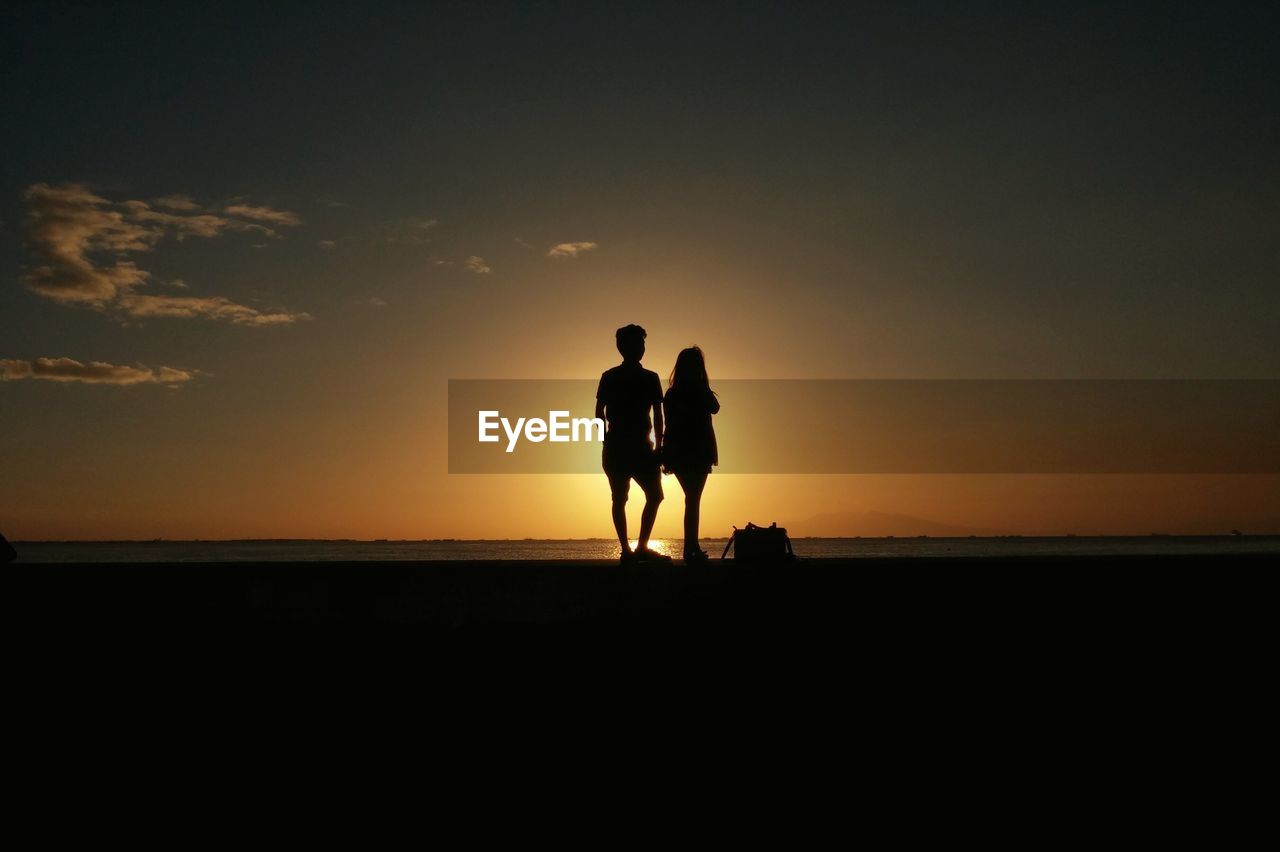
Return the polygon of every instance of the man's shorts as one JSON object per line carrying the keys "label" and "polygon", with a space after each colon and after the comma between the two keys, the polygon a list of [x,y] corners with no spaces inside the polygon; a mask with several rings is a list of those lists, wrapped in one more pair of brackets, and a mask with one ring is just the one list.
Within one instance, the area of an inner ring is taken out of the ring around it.
{"label": "man's shorts", "polygon": [[639,484],[648,500],[662,500],[663,494],[657,454],[646,443],[613,445],[606,440],[602,454],[602,466],[608,478],[614,501],[626,502],[629,492],[630,482],[633,478]]}

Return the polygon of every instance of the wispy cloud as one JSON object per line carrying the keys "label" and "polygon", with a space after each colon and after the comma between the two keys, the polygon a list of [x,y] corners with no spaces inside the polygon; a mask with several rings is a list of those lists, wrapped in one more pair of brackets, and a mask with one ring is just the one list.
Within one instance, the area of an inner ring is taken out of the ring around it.
{"label": "wispy cloud", "polygon": [[316,242],[318,247],[326,250],[335,248],[337,244],[335,240],[320,240]]}
{"label": "wispy cloud", "polygon": [[552,246],[547,253],[547,257],[556,258],[574,258],[584,253],[594,250],[598,248],[598,243],[587,241],[575,241],[562,243]]}
{"label": "wispy cloud", "polygon": [[464,268],[476,274],[488,274],[492,272],[492,269],[482,257],[476,256],[469,256],[463,263]]}
{"label": "wispy cloud", "polygon": [[[167,235],[179,240],[189,237],[212,238],[229,231],[256,231],[279,236],[262,224],[206,213],[181,214],[154,209],[149,203],[136,200],[112,202],[77,184],[52,185],[40,183],[29,186],[25,193],[28,213],[27,245],[37,264],[28,269],[23,279],[30,290],[57,302],[137,317],[160,316],[198,316],[246,325],[278,324],[306,318],[306,314],[283,312],[263,313],[221,297],[190,300],[207,306],[178,309],[162,305],[176,297],[140,296],[134,291],[148,283],[151,275],[126,257],[131,253],[152,251]],[[179,206],[189,200],[184,195],[164,198],[169,211],[177,198]],[[270,321],[250,320],[252,316],[271,317]]]}
{"label": "wispy cloud", "polygon": [[164,366],[152,368],[141,365],[134,366],[118,365],[97,361],[85,363],[69,358],[42,358],[28,360],[0,359],[0,380],[6,381],[26,379],[117,385],[162,384],[176,386],[195,378],[196,371]]}
{"label": "wispy cloud", "polygon": [[126,294],[119,298],[117,305],[127,315],[137,318],[200,318],[224,321],[237,325],[254,326],[269,326],[289,324],[311,318],[309,314],[282,310],[263,311],[235,302],[223,297],[197,297]]}
{"label": "wispy cloud", "polygon": [[296,226],[301,224],[300,218],[294,213],[288,211],[278,210],[265,206],[256,206],[245,204],[233,204],[223,208],[223,212],[231,216],[285,226]]}
{"label": "wispy cloud", "polygon": [[199,205],[189,196],[178,194],[174,194],[153,199],[151,203],[155,206],[173,210],[186,211],[194,211],[200,209]]}
{"label": "wispy cloud", "polygon": [[170,232],[180,241],[189,236],[208,238],[216,237],[226,230],[242,231],[256,230],[274,235],[271,229],[254,224],[237,221],[206,213],[184,215],[154,210],[145,202],[133,200],[121,202],[118,206],[125,212],[126,218],[136,223]]}

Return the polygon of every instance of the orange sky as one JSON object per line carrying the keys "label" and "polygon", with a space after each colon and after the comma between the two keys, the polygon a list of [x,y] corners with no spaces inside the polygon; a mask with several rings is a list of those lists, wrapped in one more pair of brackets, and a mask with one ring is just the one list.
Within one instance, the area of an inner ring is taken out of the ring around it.
{"label": "orange sky", "polygon": [[[299,537],[360,538],[611,536],[605,477],[449,476],[444,426],[448,379],[588,379],[617,362],[613,330],[630,322],[649,329],[647,365],[665,377],[681,347],[702,345],[713,382],[731,378],[1280,378],[1276,149],[1274,27],[1229,4],[1152,15],[1119,4],[1082,12],[1075,3],[1023,5],[981,16],[954,4],[739,5],[734,12],[681,6],[678,19],[649,5],[608,4],[567,15],[551,5],[308,9],[232,3],[175,12],[27,3],[4,29],[6,136],[0,192],[0,527],[10,539]],[[1280,532],[1277,477],[714,476],[706,489],[703,531],[776,520],[798,533],[874,533],[911,526],[867,513],[910,516],[953,528],[1016,533]],[[669,479],[658,535],[679,533],[680,491]],[[746,429],[726,403],[721,428]]]}

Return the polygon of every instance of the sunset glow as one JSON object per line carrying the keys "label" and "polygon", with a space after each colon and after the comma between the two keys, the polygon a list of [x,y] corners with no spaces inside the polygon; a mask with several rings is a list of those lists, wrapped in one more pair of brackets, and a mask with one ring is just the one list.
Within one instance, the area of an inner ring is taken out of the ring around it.
{"label": "sunset glow", "polygon": [[[1280,373],[1276,149],[1274,30],[1232,8],[1170,9],[1152,17],[1125,8],[977,11],[950,4],[700,7],[670,15],[642,6],[563,11],[554,6],[326,6],[323,14],[263,3],[150,14],[140,8],[24,4],[6,20],[4,108],[9,119],[0,208],[0,438],[4,452],[0,528],[10,540],[612,538],[609,485],[603,474],[450,474],[447,389],[450,379],[575,379],[593,383],[620,361],[614,330],[633,322],[648,329],[643,365],[666,381],[680,350],[703,349],[711,384],[748,379],[1275,379]],[[785,524],[795,536],[1108,534],[1280,532],[1280,476],[1257,474],[726,473],[766,431],[791,434],[798,456],[812,438],[802,419],[829,416],[820,397],[804,410],[751,415],[727,393],[714,422],[722,458],[702,498],[701,535],[722,537],[748,522]],[[680,556],[683,492],[667,475],[653,549]],[[628,535],[635,536],[643,495],[632,486]]]}

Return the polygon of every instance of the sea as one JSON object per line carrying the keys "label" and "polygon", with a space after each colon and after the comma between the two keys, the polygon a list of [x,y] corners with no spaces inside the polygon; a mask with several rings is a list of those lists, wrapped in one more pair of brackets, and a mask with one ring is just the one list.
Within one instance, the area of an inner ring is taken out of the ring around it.
{"label": "sea", "polygon": [[[13,542],[20,563],[153,563],[492,560],[586,560],[617,559],[619,546],[613,539],[523,540],[443,540],[317,540],[107,541]],[[796,556],[807,558],[1061,556],[1118,555],[1210,555],[1234,553],[1280,554],[1280,536],[1175,536],[1153,535],[1136,537],[1096,536],[1039,537],[1031,536],[983,537],[913,537],[793,538]],[[654,539],[653,548],[679,558],[683,544],[680,539]],[[720,557],[726,539],[703,539],[701,545],[714,558]]]}

